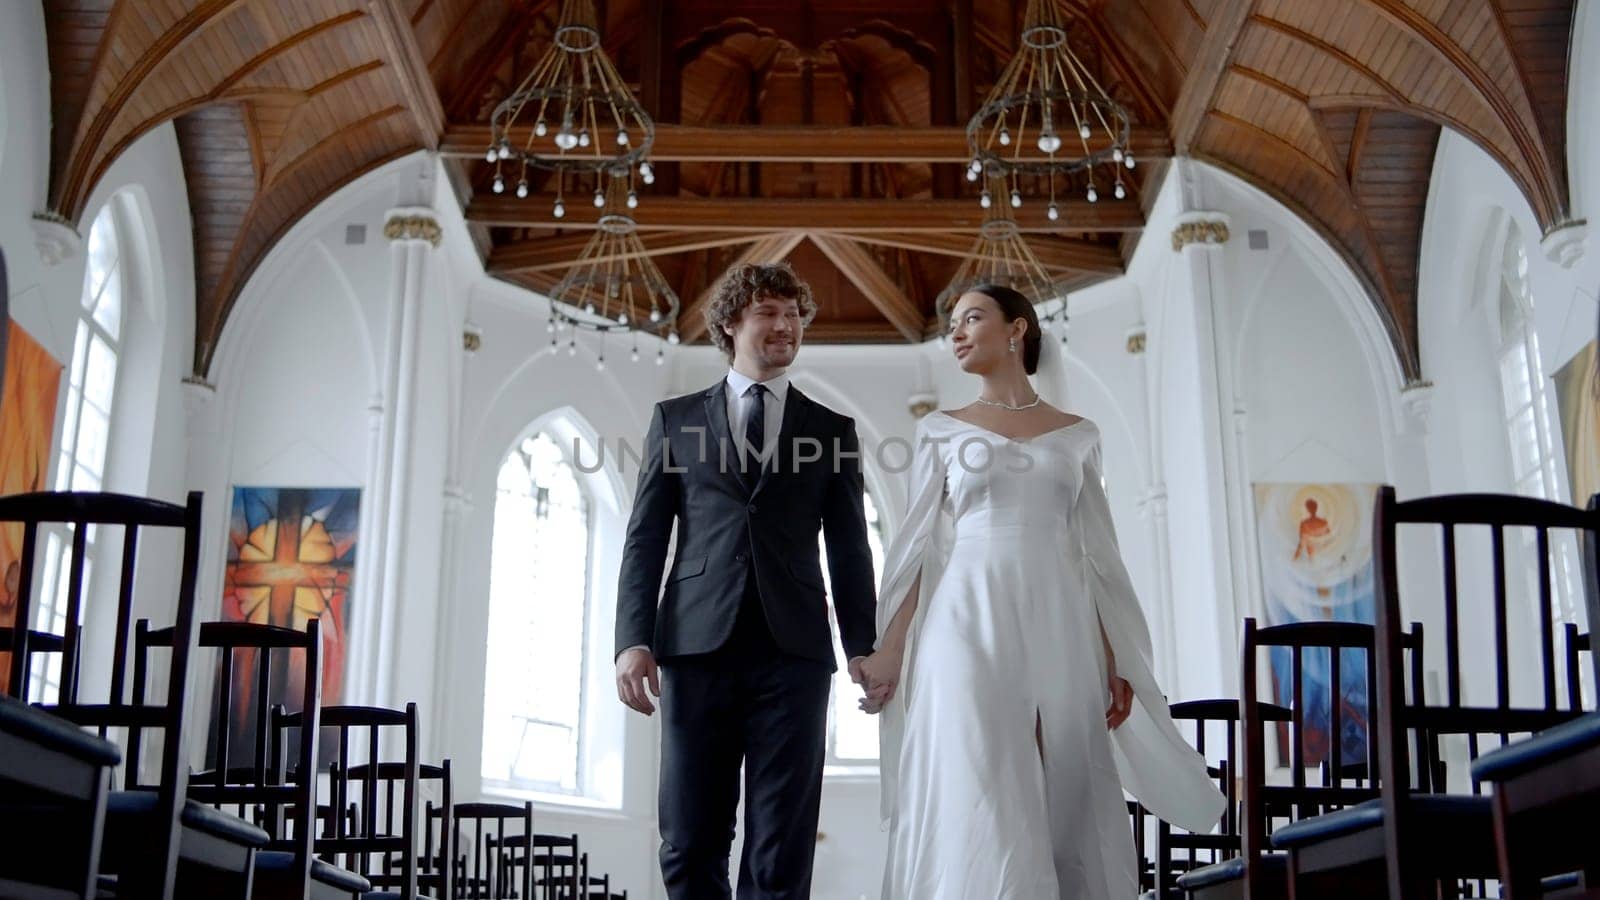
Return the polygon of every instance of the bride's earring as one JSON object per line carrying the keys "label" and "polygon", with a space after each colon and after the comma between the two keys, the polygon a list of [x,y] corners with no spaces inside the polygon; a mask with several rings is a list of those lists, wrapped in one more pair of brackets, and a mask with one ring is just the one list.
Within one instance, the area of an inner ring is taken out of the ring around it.
{"label": "bride's earring", "polygon": [[1014,338],[1010,338],[1008,342],[1008,352],[1014,353],[1016,350],[1016,342]]}

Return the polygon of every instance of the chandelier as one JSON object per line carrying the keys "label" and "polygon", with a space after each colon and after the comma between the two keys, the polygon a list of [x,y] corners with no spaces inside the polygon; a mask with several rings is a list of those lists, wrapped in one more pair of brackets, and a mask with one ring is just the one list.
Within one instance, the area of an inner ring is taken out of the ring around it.
{"label": "chandelier", "polygon": [[569,175],[593,174],[595,207],[605,206],[603,179],[621,177],[627,182],[626,205],[632,209],[639,201],[633,182],[635,175],[647,186],[655,180],[647,155],[654,139],[654,123],[635,98],[602,47],[593,0],[565,0],[551,46],[514,91],[496,106],[491,116],[491,141],[484,158],[495,165],[493,192],[504,193],[510,176],[516,176],[515,194],[525,198],[530,191],[529,170],[535,168],[555,172],[556,196],[552,212],[557,219],[565,215],[564,192]]}
{"label": "chandelier", "polygon": [[[954,303],[968,290],[981,284],[996,284],[1012,288],[1025,296],[1037,306],[1056,299],[1060,293],[1052,279],[1027,242],[1012,216],[1011,204],[992,203],[988,206],[975,243],[949,283],[934,301],[941,321],[947,320]],[[1056,327],[1063,345],[1066,341],[1067,304],[1063,296],[1058,308],[1039,315],[1041,328]],[[996,174],[990,177],[985,192],[1003,187],[1005,176]]]}
{"label": "chandelier", "polygon": [[966,130],[971,161],[967,173],[970,182],[986,178],[979,202],[986,208],[998,202],[988,182],[999,176],[1004,200],[1014,207],[1022,206],[1020,175],[1046,178],[1049,192],[1048,218],[1053,222],[1061,216],[1056,201],[1057,179],[1085,173],[1084,197],[1091,203],[1099,200],[1096,172],[1102,168],[1099,183],[1109,183],[1116,200],[1127,196],[1122,173],[1136,166],[1129,149],[1130,123],[1128,111],[1108,94],[1070,48],[1066,20],[1055,0],[1029,0],[1025,11],[1020,49],[1003,71],[985,101],[969,121]]}
{"label": "chandelier", "polygon": [[[607,178],[602,212],[596,232],[559,283],[550,291],[550,318],[547,326],[553,349],[557,349],[565,332],[569,355],[577,352],[576,332],[581,329],[596,332],[600,339],[597,368],[605,368],[605,338],[612,333],[630,334],[632,341],[631,360],[639,360],[638,333],[644,331],[675,345],[680,339],[675,326],[681,302],[649,256],[638,235],[636,222],[627,211],[630,188],[625,177]],[[664,349],[658,346],[657,364],[664,362]]]}

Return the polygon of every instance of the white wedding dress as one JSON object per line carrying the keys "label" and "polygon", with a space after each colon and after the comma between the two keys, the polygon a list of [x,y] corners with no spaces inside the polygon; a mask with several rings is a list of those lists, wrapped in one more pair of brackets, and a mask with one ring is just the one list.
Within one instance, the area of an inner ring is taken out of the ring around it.
{"label": "white wedding dress", "polygon": [[[1190,830],[1207,831],[1221,814],[1225,801],[1206,774],[1204,761],[1177,732],[1151,670],[1149,630],[1120,557],[1101,480],[1099,432],[1088,419],[1016,442],[937,411],[923,418],[917,429],[907,518],[888,549],[879,599],[878,630],[880,637],[920,574],[921,581],[899,689],[882,722],[883,813],[891,825],[883,900],[1124,900],[1137,894],[1135,853],[1124,787],[1160,817]],[[1108,695],[1101,625],[1116,656],[1119,675],[1131,682],[1136,698],[1132,715],[1113,733],[1104,726]],[[1036,721],[1042,728],[1043,761],[1035,735]]]}

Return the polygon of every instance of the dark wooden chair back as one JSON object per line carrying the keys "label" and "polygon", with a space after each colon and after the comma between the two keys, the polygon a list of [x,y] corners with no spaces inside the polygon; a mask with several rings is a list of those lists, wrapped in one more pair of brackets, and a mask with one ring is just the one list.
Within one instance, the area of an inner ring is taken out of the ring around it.
{"label": "dark wooden chair back", "polygon": [[[41,525],[70,526],[70,550],[58,575],[67,588],[61,641],[58,701],[43,708],[82,727],[93,727],[103,739],[126,728],[130,742],[141,739],[144,729],[158,729],[162,736],[161,763],[153,787],[156,797],[151,821],[161,823],[156,833],[143,835],[148,842],[137,870],[122,875],[137,895],[171,896],[179,847],[179,812],[188,787],[186,714],[190,689],[189,666],[196,642],[195,597],[201,527],[201,494],[192,491],[183,506],[143,498],[103,493],[63,492],[0,496],[0,522],[22,523],[24,536],[15,628],[10,632],[10,691],[26,700],[32,660],[32,631],[25,626],[33,617],[35,570],[39,557]],[[130,702],[127,691],[130,624],[132,620],[136,563],[141,535],[148,529],[178,529],[184,536],[172,650],[166,675],[166,696],[159,702]],[[102,563],[95,571],[119,571],[115,617],[96,614],[96,622],[114,622],[109,683],[103,703],[80,703],[79,674],[89,531],[97,529],[96,544],[102,545],[112,527],[123,529],[121,566],[114,570]],[[129,752],[123,760],[122,781],[128,787],[140,786],[140,758]]]}
{"label": "dark wooden chair back", "polygon": [[[1578,626],[1572,623],[1566,623],[1563,628],[1564,640],[1563,644],[1565,661],[1564,666],[1567,685],[1567,705],[1573,709],[1591,709],[1595,708],[1594,697],[1585,703],[1581,684],[1584,665],[1583,654],[1592,654],[1592,645],[1591,632],[1580,633]],[[1600,687],[1600,682],[1595,686]]]}
{"label": "dark wooden chair back", "polygon": [[531,843],[531,849],[528,854],[529,866],[533,870],[535,885],[541,900],[558,900],[565,897],[578,896],[587,874],[587,855],[581,852],[578,834],[556,835],[534,833]]}
{"label": "dark wooden chair back", "polygon": [[[1292,623],[1260,628],[1254,618],[1244,619],[1241,644],[1241,707],[1243,756],[1241,844],[1249,895],[1263,896],[1282,885],[1269,886],[1257,861],[1268,852],[1271,832],[1275,821],[1302,819],[1361,803],[1379,795],[1373,776],[1379,770],[1377,737],[1373,724],[1377,663],[1375,626],[1335,621]],[[1263,658],[1275,650],[1288,657],[1289,683],[1286,696],[1274,681],[1274,705],[1259,699]],[[1270,785],[1266,735],[1274,722],[1287,731],[1287,758],[1276,761],[1289,769],[1289,785]],[[1307,779],[1308,718],[1319,717],[1325,701],[1327,709],[1327,738],[1315,783]],[[1345,727],[1358,709],[1345,710],[1345,698],[1352,695],[1366,698],[1367,708],[1364,736],[1359,739],[1359,759],[1346,759]],[[1399,637],[1402,648],[1407,651],[1412,686],[1423,683],[1423,630],[1415,624]],[[1309,689],[1305,673],[1309,662],[1327,672],[1327,696],[1319,701],[1322,691]]]}
{"label": "dark wooden chair back", "polygon": [[[417,767],[416,797],[429,796],[419,823],[423,842],[415,859],[417,890],[426,896],[440,898],[452,896],[454,871],[446,862],[454,856],[452,826],[453,793],[450,760],[445,760],[439,765],[420,763]],[[337,776],[346,782],[345,796],[353,798],[355,820],[365,821],[364,797],[377,797],[377,833],[394,834],[401,828],[402,805],[407,777],[406,766],[404,762],[384,762],[376,764],[355,764]],[[392,854],[382,861],[381,873],[368,876],[374,888],[380,890],[397,886],[404,875],[400,854]],[[369,782],[375,782],[375,789],[370,789]]]}
{"label": "dark wooden chair back", "polygon": [[[1403,827],[1405,796],[1412,791],[1445,792],[1449,774],[1436,748],[1421,760],[1408,747],[1407,734],[1423,730],[1435,744],[1446,735],[1464,736],[1470,760],[1511,740],[1568,721],[1582,710],[1570,701],[1571,673],[1567,674],[1569,702],[1562,703],[1554,637],[1564,624],[1557,616],[1552,581],[1552,532],[1576,531],[1585,557],[1585,570],[1593,579],[1595,536],[1600,527],[1600,512],[1527,497],[1504,495],[1448,495],[1398,502],[1391,486],[1380,488],[1374,519],[1373,546],[1379,569],[1377,582],[1379,755],[1384,779],[1385,811],[1390,829]],[[1432,701],[1423,692],[1405,692],[1397,544],[1403,526],[1425,526],[1439,536],[1442,565],[1442,696]],[[1518,610],[1532,625],[1538,644],[1532,704],[1513,700],[1510,623],[1513,612],[1509,577],[1524,574],[1530,565],[1537,584],[1531,610]],[[1462,607],[1461,587],[1463,563],[1469,568],[1469,577],[1486,579],[1490,594],[1487,614]],[[1506,529],[1532,529],[1534,558],[1519,570],[1508,564]],[[1464,658],[1462,646],[1463,621],[1468,617],[1478,627],[1489,626],[1493,652]],[[1460,532],[1473,527],[1489,529],[1488,560],[1457,552]],[[1467,667],[1493,675],[1493,698],[1469,697],[1463,683]]]}
{"label": "dark wooden chair back", "polygon": [[[1234,699],[1203,699],[1172,704],[1169,711],[1180,731],[1188,732],[1192,746],[1207,759],[1208,771],[1227,800],[1223,815],[1214,831],[1202,834],[1189,833],[1158,819],[1156,826],[1156,848],[1153,862],[1156,897],[1182,896],[1175,880],[1186,872],[1234,857],[1240,850],[1238,823],[1239,809],[1238,785],[1240,704]],[[1273,716],[1275,709],[1287,721],[1288,711],[1269,705],[1263,705],[1263,715]]]}
{"label": "dark wooden chair back", "polygon": [[456,856],[455,875],[456,897],[469,898],[533,897],[534,873],[527,851],[528,838],[533,835],[533,804],[529,801],[520,806],[482,802],[456,804],[453,818],[453,844]]}
{"label": "dark wooden chair back", "polygon": [[[318,857],[396,892],[402,900],[418,897],[419,799],[421,768],[418,758],[419,724],[415,702],[400,710],[361,706],[329,706],[321,708],[321,740],[332,758],[326,768],[327,790],[326,815],[313,842]],[[282,762],[287,735],[305,727],[304,714],[275,711],[272,726],[276,758]],[[377,777],[352,778],[350,772],[357,766],[367,767],[378,762]],[[385,763],[399,768],[391,788],[384,785]],[[398,759],[385,758],[385,747],[399,745]],[[311,768],[321,770],[314,759]],[[297,769],[307,769],[303,760]]]}
{"label": "dark wooden chair back", "polygon": [[[313,725],[319,721],[322,676],[320,622],[312,618],[304,631],[256,623],[208,622],[199,627],[198,647],[217,650],[216,689],[210,746],[213,768],[190,776],[189,798],[227,810],[262,827],[272,837],[266,849],[294,853],[294,869],[305,879],[310,877],[315,832],[316,786],[314,768],[298,766],[298,761],[317,759],[319,728],[299,728],[296,752],[287,761],[271,750],[271,720],[277,684],[292,684],[297,670],[301,681],[300,711],[306,711]],[[176,633],[173,628],[151,629],[146,619],[135,624],[133,690],[136,703],[142,698],[153,649],[171,648]],[[232,701],[237,690],[250,698],[250,743],[242,750],[233,746]],[[137,735],[130,742],[130,752],[138,753]],[[295,765],[292,777],[285,768],[286,763]]]}

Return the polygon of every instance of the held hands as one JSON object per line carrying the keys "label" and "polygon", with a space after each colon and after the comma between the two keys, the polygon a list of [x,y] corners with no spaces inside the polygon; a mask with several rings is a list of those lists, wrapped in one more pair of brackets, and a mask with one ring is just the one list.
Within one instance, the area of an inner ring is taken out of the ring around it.
{"label": "held hands", "polygon": [[885,647],[867,657],[859,657],[850,661],[850,672],[854,682],[861,685],[866,695],[859,701],[859,708],[870,714],[877,714],[895,696],[901,671],[902,659],[900,652]]}
{"label": "held hands", "polygon": [[1109,730],[1114,730],[1127,720],[1131,712],[1133,697],[1133,691],[1130,683],[1117,675],[1114,666],[1108,673],[1108,682],[1110,686],[1110,703],[1106,712],[1106,725]]}
{"label": "held hands", "polygon": [[619,699],[628,707],[648,716],[654,714],[655,708],[646,692],[645,683],[649,688],[649,692],[657,698],[661,696],[658,667],[651,651],[643,648],[633,648],[623,652],[616,660],[616,676]]}

